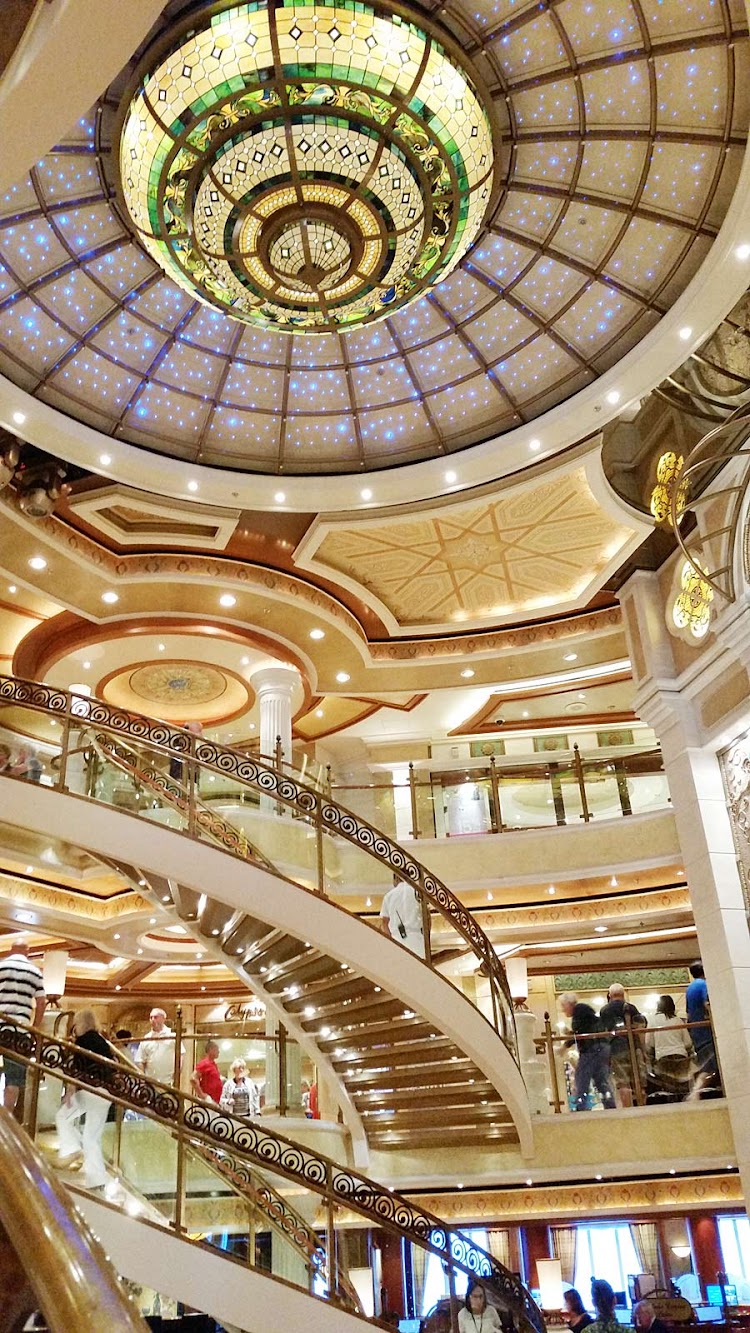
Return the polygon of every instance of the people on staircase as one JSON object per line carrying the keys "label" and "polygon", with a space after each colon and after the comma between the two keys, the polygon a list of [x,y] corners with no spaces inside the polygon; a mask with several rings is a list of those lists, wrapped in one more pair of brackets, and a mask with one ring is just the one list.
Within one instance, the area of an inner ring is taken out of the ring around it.
{"label": "people on staircase", "polygon": [[[174,1032],[167,1024],[165,1010],[159,1007],[153,1007],[149,1016],[150,1030],[141,1041],[136,1058],[136,1062],[147,1076],[158,1081],[170,1084],[174,1083],[175,1061],[175,1049]],[[183,1060],[186,1053],[184,1044],[180,1046]]]}
{"label": "people on staircase", "polygon": [[[107,1168],[102,1149],[102,1136],[110,1105],[106,1097],[100,1093],[70,1085],[66,1090],[61,1105],[56,1114],[56,1127],[58,1135],[58,1158],[57,1165],[70,1168],[79,1164],[82,1157],[86,1187],[93,1190],[103,1188],[108,1182]],[[73,1018],[71,1033],[77,1046],[109,1059],[114,1058],[114,1052],[100,1031],[95,1015],[91,1009],[83,1009],[76,1012]],[[89,1062],[98,1076],[101,1068],[93,1061]]]}
{"label": "people on staircase", "polygon": [[425,944],[423,914],[419,891],[413,886],[394,874],[392,887],[384,894],[380,910],[380,930],[405,946],[420,957],[425,958]]}
{"label": "people on staircase", "polygon": [[[30,958],[28,945],[22,942],[15,945],[11,954],[0,961],[0,1022],[8,1021],[17,1027],[40,1026],[44,1014],[46,1002],[42,972]],[[20,1090],[26,1085],[26,1066],[4,1055],[3,1060],[5,1082],[3,1099],[5,1108],[12,1112],[16,1106]]]}
{"label": "people on staircase", "polygon": [[224,1084],[220,1101],[221,1107],[236,1116],[254,1118],[258,1116],[260,1111],[260,1100],[258,1090],[254,1082],[249,1078],[245,1061],[238,1057],[232,1063],[229,1076]]}
{"label": "people on staircase", "polygon": [[217,1061],[220,1047],[216,1041],[209,1039],[206,1043],[204,1056],[198,1061],[191,1076],[191,1085],[197,1096],[213,1102],[218,1105],[221,1101],[224,1083]]}

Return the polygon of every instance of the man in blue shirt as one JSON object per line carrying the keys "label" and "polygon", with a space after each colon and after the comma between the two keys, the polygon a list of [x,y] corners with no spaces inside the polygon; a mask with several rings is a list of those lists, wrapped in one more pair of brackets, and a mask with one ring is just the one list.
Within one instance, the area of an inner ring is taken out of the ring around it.
{"label": "man in blue shirt", "polygon": [[697,1062],[702,1073],[714,1074],[718,1071],[712,1031],[709,1021],[709,1001],[707,984],[704,977],[704,970],[701,962],[697,961],[690,966],[689,971],[693,979],[687,988],[685,997],[686,1003],[687,1019],[689,1023],[702,1023],[706,1026],[690,1028],[690,1035],[695,1051]]}

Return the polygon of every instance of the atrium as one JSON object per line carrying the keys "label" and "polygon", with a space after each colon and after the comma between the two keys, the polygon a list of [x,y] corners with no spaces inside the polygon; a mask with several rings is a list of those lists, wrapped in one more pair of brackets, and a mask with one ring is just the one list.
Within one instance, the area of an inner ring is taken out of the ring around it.
{"label": "atrium", "polygon": [[[0,1231],[26,1268],[24,1317],[40,1310],[52,1332],[103,1327],[184,1331],[465,1333],[475,1277],[509,1333],[561,1327],[562,1290],[607,1279],[623,1325],[653,1289],[665,1322],[750,1328],[750,233],[750,0],[648,0],[12,0],[0,43],[0,969],[22,947],[43,970],[48,1009],[31,1037],[0,1017],[0,1057],[26,1079],[16,1118],[0,1117]],[[101,1132],[108,1184],[91,1185],[84,1127],[84,1171],[67,1170],[59,1115],[63,1073],[79,1097],[98,1086],[115,1108]],[[118,1073],[75,1053],[83,1010],[112,1042]],[[81,1264],[101,1276],[101,1305],[80,1306],[59,1275]],[[213,1042],[224,1091],[219,1109],[193,1070]],[[149,1068],[141,1045],[166,1015],[168,1065]],[[71,1198],[105,1252],[74,1249]],[[245,1062],[251,1102],[232,1102],[235,1062]],[[617,1006],[621,987],[630,1006],[581,1029],[582,1013]],[[66,1222],[54,1248],[45,1208],[53,1195]],[[21,1217],[40,1234],[34,1255],[19,1253]]]}

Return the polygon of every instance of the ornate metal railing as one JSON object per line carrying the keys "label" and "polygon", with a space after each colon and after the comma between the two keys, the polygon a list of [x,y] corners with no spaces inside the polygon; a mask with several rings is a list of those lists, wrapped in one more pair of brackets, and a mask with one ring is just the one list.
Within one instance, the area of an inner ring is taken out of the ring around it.
{"label": "ornate metal railing", "polygon": [[[750,480],[750,439],[750,403],[744,403],[725,420],[704,435],[688,456],[679,475],[679,486],[673,487],[670,504],[671,522],[681,551],[699,578],[728,603],[735,601],[734,556],[738,526]],[[740,475],[728,485],[717,488],[710,483],[725,466],[740,457],[747,460]],[[700,513],[704,521],[689,533],[681,521],[689,511]]]}
{"label": "ornate metal railing", "polygon": [[[31,1073],[27,1085],[27,1125],[33,1130],[39,1077],[48,1073],[77,1087],[101,1090],[103,1096],[121,1106],[131,1109],[171,1130],[178,1144],[177,1181],[174,1230],[183,1233],[184,1156],[189,1149],[232,1157],[235,1172],[258,1169],[279,1175],[319,1198],[325,1218],[325,1246],[330,1283],[328,1299],[346,1305],[336,1286],[337,1215],[352,1214],[438,1256],[448,1271],[451,1293],[455,1293],[456,1274],[480,1279],[493,1303],[508,1313],[528,1333],[545,1333],[543,1316],[519,1278],[461,1232],[448,1229],[442,1220],[403,1196],[356,1171],[264,1127],[262,1123],[245,1120],[176,1089],[154,1081],[128,1067],[36,1029],[16,1027],[0,1016],[0,1052],[26,1065]],[[452,1329],[457,1329],[457,1303],[454,1298]]]}
{"label": "ornate metal railing", "polygon": [[[111,707],[101,701],[34,682],[4,676],[0,678],[0,701],[9,711],[4,719],[12,730],[15,710],[30,710],[52,720],[59,729],[56,740],[60,753],[53,785],[62,791],[74,791],[69,778],[69,755],[82,753],[94,740],[138,782],[140,772],[149,772],[149,791],[170,806],[186,801],[184,832],[197,839],[208,834],[231,854],[255,862],[257,857],[242,830],[235,830],[233,848],[224,839],[226,828],[217,836],[217,826],[198,795],[200,773],[219,774],[267,800],[270,811],[285,808],[309,823],[316,838],[317,891],[326,895],[325,838],[346,842],[388,871],[413,884],[421,901],[425,928],[426,965],[432,966],[429,923],[430,912],[440,915],[459,936],[476,959],[477,968],[488,980],[494,1028],[515,1055],[515,1033],[512,1004],[503,965],[473,915],[441,880],[393,839],[322,792],[233,749],[162,722]],[[168,773],[170,764],[182,768],[178,787]],[[133,749],[141,753],[140,765],[134,769]]]}

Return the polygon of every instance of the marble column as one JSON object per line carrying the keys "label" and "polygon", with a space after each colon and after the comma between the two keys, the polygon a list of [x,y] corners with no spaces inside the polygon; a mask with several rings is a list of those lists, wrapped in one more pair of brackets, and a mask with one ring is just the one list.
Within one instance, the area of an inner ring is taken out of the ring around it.
{"label": "marble column", "polygon": [[[279,666],[261,668],[252,673],[250,679],[258,698],[260,718],[260,753],[265,763],[275,765],[277,739],[280,739],[282,763],[292,764],[292,706],[293,692],[300,682],[299,674],[294,668]],[[260,797],[260,809],[269,812],[273,811],[282,817],[288,813],[288,807],[278,806],[273,796]]]}

